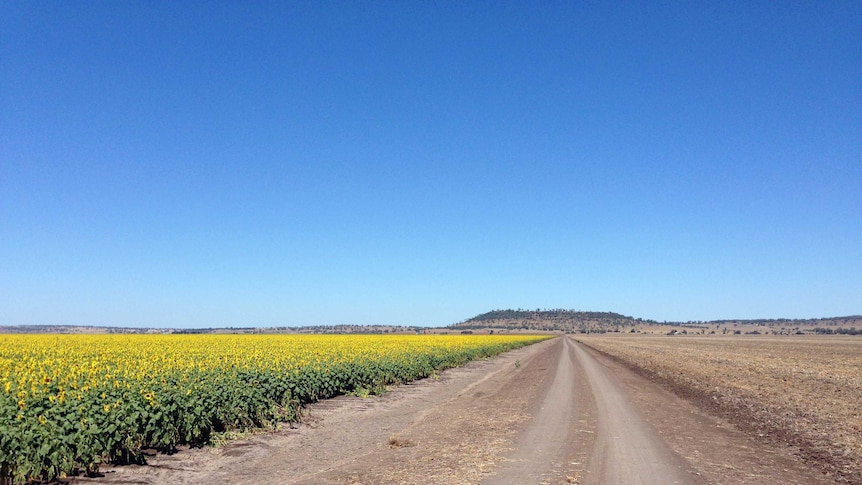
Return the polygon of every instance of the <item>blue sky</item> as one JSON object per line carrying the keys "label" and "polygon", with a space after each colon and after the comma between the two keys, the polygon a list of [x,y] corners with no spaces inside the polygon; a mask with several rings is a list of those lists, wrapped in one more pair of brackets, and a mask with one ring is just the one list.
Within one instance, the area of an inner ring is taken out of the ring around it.
{"label": "blue sky", "polygon": [[341,324],[447,325],[495,308],[564,308],[614,312],[660,320],[837,316],[862,313],[862,2],[106,2],[0,2],[0,324],[76,324],[175,327]]}

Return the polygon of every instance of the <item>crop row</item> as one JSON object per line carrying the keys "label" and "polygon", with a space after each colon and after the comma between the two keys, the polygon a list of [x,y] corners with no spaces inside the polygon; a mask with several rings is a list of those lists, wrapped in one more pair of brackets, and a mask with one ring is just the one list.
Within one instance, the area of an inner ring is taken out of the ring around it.
{"label": "crop row", "polygon": [[384,386],[425,377],[437,371],[535,342],[543,337],[522,336],[213,335],[0,335],[0,481],[22,483],[32,480],[48,480],[82,472],[95,473],[102,462],[141,462],[143,448],[171,449],[180,444],[201,445],[220,431],[273,426],[279,422],[295,420],[300,405],[344,393],[380,389]]}

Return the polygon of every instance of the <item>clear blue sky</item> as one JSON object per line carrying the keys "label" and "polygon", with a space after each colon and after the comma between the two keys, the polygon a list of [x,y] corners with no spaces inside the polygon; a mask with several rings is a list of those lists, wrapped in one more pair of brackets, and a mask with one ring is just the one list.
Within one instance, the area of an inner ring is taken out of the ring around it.
{"label": "clear blue sky", "polygon": [[563,308],[615,312],[660,320],[837,316],[862,313],[862,1],[821,2],[162,2],[138,1],[59,2],[7,1],[0,3],[0,324],[74,324],[183,327],[331,324],[446,325],[495,308]]}

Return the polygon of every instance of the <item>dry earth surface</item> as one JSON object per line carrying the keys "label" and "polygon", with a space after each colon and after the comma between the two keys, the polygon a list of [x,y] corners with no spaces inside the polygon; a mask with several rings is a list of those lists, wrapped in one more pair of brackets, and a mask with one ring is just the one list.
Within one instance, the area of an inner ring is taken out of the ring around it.
{"label": "dry earth surface", "polygon": [[586,344],[611,356],[645,376],[662,383],[714,413],[724,416],[739,427],[761,438],[796,448],[798,454],[824,471],[850,483],[862,483],[862,337],[795,336],[791,337],[607,337],[577,337]]}
{"label": "dry earth surface", "polygon": [[147,466],[104,466],[102,477],[73,479],[77,484],[186,484],[211,483],[348,484],[418,483],[437,484],[535,484],[543,483],[613,484],[792,484],[835,483],[835,479],[802,462],[789,449],[751,437],[724,419],[714,416],[607,357],[564,336],[441,373],[438,377],[395,388],[383,396],[365,398],[344,396],[306,407],[301,424],[239,440],[218,448],[188,449],[172,455],[152,455]]}

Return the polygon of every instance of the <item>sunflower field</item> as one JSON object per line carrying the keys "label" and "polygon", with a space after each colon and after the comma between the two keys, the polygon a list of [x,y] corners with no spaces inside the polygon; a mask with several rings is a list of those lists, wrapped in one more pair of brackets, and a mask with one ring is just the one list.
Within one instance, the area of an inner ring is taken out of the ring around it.
{"label": "sunflower field", "polygon": [[431,375],[438,371],[548,338],[543,336],[401,335],[0,335],[0,482],[23,483],[34,480],[49,480],[79,473],[95,473],[102,462],[129,463],[143,461],[141,450],[149,448],[169,450],[180,444],[205,445],[214,432],[275,426],[279,422],[298,420],[297,411],[303,404],[345,393],[364,393]]}

